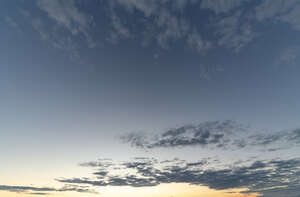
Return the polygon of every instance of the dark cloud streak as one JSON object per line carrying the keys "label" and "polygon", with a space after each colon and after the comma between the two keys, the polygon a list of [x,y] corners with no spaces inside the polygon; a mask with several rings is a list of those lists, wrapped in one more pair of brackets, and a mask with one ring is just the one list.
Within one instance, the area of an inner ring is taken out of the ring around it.
{"label": "dark cloud streak", "polygon": [[1,191],[5,191],[21,193],[28,193],[36,195],[46,195],[50,193],[48,192],[62,192],[73,191],[83,193],[96,193],[95,191],[88,188],[89,187],[84,187],[76,185],[65,185],[65,186],[61,188],[45,187],[24,186],[18,186],[4,185],[0,185],[0,189]]}

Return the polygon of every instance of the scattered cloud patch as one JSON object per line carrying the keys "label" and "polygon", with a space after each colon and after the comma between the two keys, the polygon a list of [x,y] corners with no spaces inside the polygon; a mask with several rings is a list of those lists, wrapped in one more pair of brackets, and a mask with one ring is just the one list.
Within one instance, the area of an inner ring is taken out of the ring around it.
{"label": "scattered cloud patch", "polygon": [[90,29],[90,25],[91,26],[93,22],[93,18],[85,13],[81,12],[78,8],[75,0],[61,1],[63,0],[44,0],[40,1],[37,1],[37,5],[42,11],[46,12],[49,18],[55,21],[58,26],[62,26],[70,31],[72,35],[76,35],[80,34],[84,35],[87,41],[89,47],[94,47],[95,45],[89,33]]}
{"label": "scattered cloud patch", "polygon": [[244,17],[241,17],[241,13],[237,12],[236,14],[230,16],[224,17],[217,22],[216,25],[217,29],[216,31],[216,35],[218,35],[219,39],[218,38],[218,43],[220,46],[224,46],[233,50],[236,52],[238,52],[245,46],[253,40],[256,36],[256,34],[252,31],[252,27]]}
{"label": "scattered cloud patch", "polygon": [[134,147],[146,149],[161,148],[173,148],[180,147],[197,146],[203,148],[230,150],[235,150],[243,148],[257,148],[271,150],[277,150],[284,147],[288,144],[292,146],[296,146],[300,145],[300,138],[299,129],[294,129],[285,131],[273,132],[272,133],[260,131],[253,131],[248,127],[231,120],[225,121],[210,121],[201,123],[197,125],[186,125],[170,129],[155,136],[142,133],[131,133],[121,137],[122,141],[130,144]]}
{"label": "scattered cloud patch", "polygon": [[[110,43],[117,44],[122,40],[129,39],[140,42],[142,46],[154,46],[167,50],[179,43],[204,55],[219,47],[224,47],[238,53],[256,38],[265,32],[260,32],[261,29],[257,28],[257,24],[262,24],[271,20],[275,25],[279,22],[288,24],[297,31],[300,31],[300,20],[298,20],[300,11],[300,3],[296,0],[284,1],[286,0],[266,0],[255,2],[247,0],[150,0],[118,0],[90,2],[84,4],[90,6],[99,6],[100,15],[84,10],[82,1],[76,0],[42,0],[36,2],[37,8],[43,13],[36,16],[29,17],[32,22],[33,27],[40,35],[43,40],[47,40],[55,47],[73,53],[72,56],[79,56],[79,51],[83,43],[90,48],[96,47],[101,42],[106,41]],[[13,21],[11,17],[5,20],[15,27],[18,21]],[[101,17],[101,21],[106,24],[99,24],[97,17]],[[96,31],[102,35],[97,37],[93,33]],[[29,15],[37,15],[33,11]],[[198,16],[200,20],[195,20]]]}

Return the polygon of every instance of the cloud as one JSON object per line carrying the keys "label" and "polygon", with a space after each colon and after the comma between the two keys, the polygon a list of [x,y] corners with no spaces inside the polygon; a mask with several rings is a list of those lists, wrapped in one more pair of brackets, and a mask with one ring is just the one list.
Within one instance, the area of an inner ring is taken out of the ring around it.
{"label": "cloud", "polygon": [[193,33],[189,34],[187,38],[187,42],[190,47],[190,48],[195,49],[201,53],[202,52],[206,52],[207,50],[212,48],[212,43],[209,41],[207,41],[203,40],[201,36],[198,32],[194,31]]}
{"label": "cloud", "polygon": [[79,47],[78,45],[71,36],[61,36],[60,33],[54,31],[54,32],[49,31],[49,27],[45,24],[41,18],[34,18],[32,19],[31,20],[30,18],[32,27],[38,32],[42,40],[50,42],[53,47],[67,52],[72,60],[73,59],[79,58]]}
{"label": "cloud", "polygon": [[31,192],[33,193],[29,193],[27,194],[34,195],[49,195],[50,193],[36,192]]}
{"label": "cloud", "polygon": [[257,6],[255,10],[256,12],[256,17],[258,21],[269,20],[271,20],[277,22],[277,21],[291,25],[295,30],[300,31],[300,2],[297,0],[291,0],[287,1],[283,0],[263,0],[260,5]]}
{"label": "cloud", "polygon": [[68,1],[60,0],[40,0],[42,1],[37,1],[37,5],[42,11],[46,12],[49,18],[55,20],[58,25],[63,27],[67,29],[71,32],[72,35],[76,35],[80,34],[80,33],[84,35],[88,43],[89,47],[94,47],[94,43],[89,33],[90,26],[91,26],[93,22],[92,17],[91,17],[84,13],[79,10],[76,5],[76,1],[74,0],[66,0]]}
{"label": "cloud", "polygon": [[122,23],[121,18],[114,12],[116,11],[112,11],[111,14],[111,21],[113,29],[114,30],[111,30],[109,37],[110,38],[106,39],[112,43],[116,44],[118,43],[120,39],[126,38],[130,38],[131,37],[131,33],[129,29]]}
{"label": "cloud", "polygon": [[131,146],[145,149],[162,148],[173,148],[180,147],[197,146],[203,148],[233,150],[244,148],[255,148],[271,150],[277,150],[284,147],[288,144],[291,146],[296,146],[300,145],[300,133],[299,129],[295,129],[284,131],[272,132],[256,131],[252,131],[247,127],[234,121],[227,120],[225,121],[211,121],[205,122],[195,125],[191,124],[173,128],[154,136],[143,133],[130,133],[127,135],[120,137],[123,142],[131,144]]}
{"label": "cloud", "polygon": [[280,53],[278,57],[275,61],[275,65],[282,66],[298,66],[298,63],[300,55],[300,47],[298,46],[290,46],[288,47],[283,49]]}
{"label": "cloud", "polygon": [[[112,15],[112,23],[114,24],[115,16],[119,15],[118,9],[122,8],[126,10],[127,14],[122,22],[113,25],[115,29],[111,35],[116,37],[121,32],[126,32],[123,38],[128,37],[127,32],[130,32],[131,37],[137,31],[143,30],[145,39],[144,43],[148,43],[154,40],[160,46],[165,49],[169,48],[170,43],[183,40],[186,45],[193,49],[202,53],[213,49],[216,45],[223,46],[236,52],[238,52],[256,38],[260,34],[254,26],[260,23],[264,23],[268,20],[280,21],[289,24],[296,29],[300,31],[300,21],[298,16],[300,12],[300,8],[299,1],[295,0],[288,1],[280,0],[268,0],[252,3],[248,0],[204,0],[200,1],[184,0],[172,1],[168,0],[160,1],[154,0],[150,1],[140,0],[114,0],[111,4],[114,11]],[[206,16],[212,20],[195,23],[184,13],[190,12],[190,4],[194,7],[199,6],[199,11],[210,10],[214,12],[214,15],[209,14]],[[137,24],[126,25],[126,19],[132,17],[137,18],[137,13],[142,13],[145,19],[140,21],[134,20]],[[203,30],[212,32],[210,37],[206,36]],[[120,26],[123,28],[115,28]]]}
{"label": "cloud", "polygon": [[[211,49],[211,43],[204,40],[199,33],[191,28],[191,25],[186,18],[178,15],[185,9],[187,5],[196,3],[196,1],[186,0],[180,0],[172,1],[168,0],[160,1],[154,0],[150,1],[142,0],[137,1],[135,0],[113,0],[110,4],[110,16],[113,30],[110,34],[109,40],[117,41],[121,38],[139,37],[141,35],[133,35],[142,32],[143,45],[145,46],[149,43],[154,42],[164,49],[168,49],[173,42],[182,41],[188,46],[202,52]],[[126,15],[123,20],[120,20],[120,9],[125,11]],[[131,23],[130,25],[126,24],[126,19],[131,18],[132,16],[135,24]],[[143,17],[137,17],[136,14],[142,14]],[[141,20],[136,20],[137,18]]]}
{"label": "cloud", "polygon": [[93,190],[92,190],[85,186],[71,185],[65,185],[65,186],[61,188],[43,187],[25,186],[18,186],[4,185],[0,185],[0,191],[5,191],[21,193],[27,193],[37,195],[46,195],[51,194],[48,192],[62,192],[73,191],[83,193],[97,193]]}
{"label": "cloud", "polygon": [[211,160],[208,159],[192,163],[182,160],[176,159],[168,161],[158,161],[154,159],[136,159],[133,161],[125,162],[116,164],[124,170],[122,174],[120,171],[115,172],[111,169],[105,177],[97,177],[94,179],[84,178],[62,179],[57,180],[64,183],[72,183],[96,186],[120,186],[143,187],[149,187],[158,185],[164,183],[185,183],[206,186],[212,189],[219,190],[242,188],[246,188],[250,189],[245,193],[252,193],[257,192],[267,195],[277,187],[284,187],[284,190],[291,191],[296,189],[296,191],[300,192],[299,176],[300,172],[300,159],[296,158],[287,160],[273,160],[263,161],[259,160],[251,163],[241,163],[234,166],[224,166],[221,168],[213,168],[209,166]]}
{"label": "cloud", "polygon": [[243,17],[242,17],[240,12],[237,12],[236,14],[229,16],[221,18],[215,25],[217,27],[216,32],[216,36],[217,34],[219,38],[218,40],[218,44],[234,50],[235,52],[239,52],[242,48],[252,41],[256,36],[256,33],[253,32],[249,21]]}
{"label": "cloud", "polygon": [[8,16],[5,16],[4,19],[4,21],[12,27],[14,28],[18,28],[19,26],[17,22],[12,18]]}
{"label": "cloud", "polygon": [[201,8],[204,9],[209,9],[213,10],[216,14],[226,13],[233,10],[233,9],[237,8],[243,4],[245,2],[249,0],[202,0],[201,3]]}
{"label": "cloud", "polygon": [[39,34],[41,39],[51,44],[55,48],[64,51],[68,54],[71,59],[79,59],[80,55],[79,49],[82,48],[83,44],[89,48],[93,48],[97,46],[97,42],[93,38],[91,34],[94,23],[93,17],[87,14],[80,9],[79,10],[78,1],[74,0],[68,0],[64,1],[60,0],[41,0],[35,2],[37,9],[41,12],[30,12],[23,8],[19,8],[19,14],[29,22],[30,26]]}
{"label": "cloud", "polygon": [[[297,31],[300,31],[300,22],[299,18],[300,8],[300,4],[298,0],[266,0],[254,2],[247,0],[122,0],[100,1],[85,4],[89,6],[99,6],[99,14],[84,11],[83,1],[75,0],[41,0],[36,2],[37,7],[41,12],[29,12],[30,20],[33,27],[39,34],[43,40],[47,40],[56,48],[67,51],[73,57],[79,57],[82,46],[82,42],[91,49],[98,45],[96,44],[105,40],[110,43],[117,44],[122,40],[128,39],[139,42],[143,46],[154,46],[167,50],[178,43],[203,55],[208,53],[219,47],[224,47],[237,53],[247,46],[259,36],[263,34],[260,30],[264,31],[261,25],[271,21],[275,24],[280,24],[284,23],[288,24]],[[96,39],[92,31],[96,31],[99,36]],[[6,19],[8,23],[15,24],[10,19]],[[97,19],[101,16],[101,20]]]}
{"label": "cloud", "polygon": [[225,148],[231,141],[230,137],[234,135],[239,132],[243,132],[246,128],[244,128],[236,122],[228,120],[229,121],[212,121],[201,123],[197,125],[186,125],[174,128],[169,129],[154,137],[150,137],[146,135],[142,135],[138,133],[131,133],[127,135],[120,138],[126,143],[129,143],[133,146],[148,149],[162,147],[175,147],[196,146],[207,147],[209,146]]}
{"label": "cloud", "polygon": [[34,195],[49,195],[49,193],[37,192],[31,192],[33,193],[29,193],[27,194]]}

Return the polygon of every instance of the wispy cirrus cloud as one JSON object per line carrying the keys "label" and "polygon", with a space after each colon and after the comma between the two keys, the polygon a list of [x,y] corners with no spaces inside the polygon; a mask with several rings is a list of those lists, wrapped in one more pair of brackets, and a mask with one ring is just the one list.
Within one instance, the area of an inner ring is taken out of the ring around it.
{"label": "wispy cirrus cloud", "polygon": [[55,48],[66,52],[71,59],[78,59],[80,55],[79,49],[83,46],[90,48],[94,48],[97,44],[97,43],[91,34],[94,23],[93,17],[80,9],[79,2],[75,0],[69,0],[65,1],[57,0],[42,0],[34,2],[35,8],[40,12],[33,12],[26,9],[22,7],[19,8],[19,13],[28,23],[40,36],[41,40],[45,41],[49,43]]}
{"label": "wispy cirrus cloud", "polygon": [[[106,40],[110,43],[117,44],[122,40],[129,39],[140,42],[142,46],[155,46],[167,50],[178,43],[183,44],[185,48],[192,49],[204,55],[218,47],[223,47],[231,50],[237,53],[254,41],[259,36],[265,34],[256,26],[272,21],[273,25],[288,24],[298,32],[300,29],[300,23],[298,19],[300,8],[299,1],[295,0],[288,1],[280,0],[265,0],[256,2],[252,2],[248,0],[179,0],[153,0],[149,1],[143,0],[125,0],[97,1],[96,5],[101,12],[101,16],[104,23],[98,24],[94,13],[86,11],[83,7],[83,2],[78,0],[69,0],[65,1],[57,0],[42,0],[36,2],[36,7],[44,14],[30,17],[33,27],[40,35],[43,40],[47,40],[55,47],[59,49],[63,49],[76,55],[82,46],[82,42],[91,49]],[[102,38],[95,37],[93,33],[100,24]],[[202,12],[206,20],[194,20],[202,17]],[[91,5],[96,2],[87,2],[86,5]]]}
{"label": "wispy cirrus cloud", "polygon": [[81,34],[85,37],[89,47],[94,47],[95,45],[94,41],[93,40],[90,35],[90,28],[93,23],[93,18],[87,14],[83,12],[78,8],[75,0],[69,0],[65,1],[59,0],[40,0],[42,1],[37,1],[37,6],[48,15],[48,17],[56,22],[58,26],[60,26],[67,29],[72,35],[76,35]]}
{"label": "wispy cirrus cloud", "polygon": [[[202,38],[202,36],[185,17],[178,16],[178,14],[184,10],[186,6],[197,3],[197,1],[184,0],[186,1],[179,0],[177,1],[143,1],[128,0],[122,1],[118,0],[114,0],[109,3],[111,12],[110,17],[112,22],[112,26],[114,30],[109,36],[113,36],[115,42],[122,38],[140,37],[136,35],[137,30],[132,27],[141,28],[143,33],[142,37],[143,41],[142,42],[144,46],[151,42],[154,42],[161,47],[165,49],[168,49],[172,43],[181,40],[188,46],[195,49],[201,53],[210,49],[211,49],[211,43]],[[135,20],[136,24],[129,26],[124,19],[120,20],[119,14],[118,10],[122,9],[126,11],[128,17],[141,13],[143,15],[143,19],[139,20]]]}

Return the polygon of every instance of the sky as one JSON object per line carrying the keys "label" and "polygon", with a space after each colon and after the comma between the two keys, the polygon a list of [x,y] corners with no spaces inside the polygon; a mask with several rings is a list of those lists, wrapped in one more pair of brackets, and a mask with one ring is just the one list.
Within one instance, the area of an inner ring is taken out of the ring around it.
{"label": "sky", "polygon": [[51,196],[56,197],[120,197],[260,197],[300,197],[300,106],[299,102],[300,66],[300,0],[47,0],[7,0],[0,2],[0,122],[0,196],[21,197]]}

